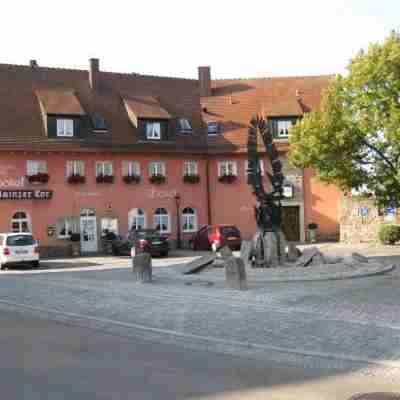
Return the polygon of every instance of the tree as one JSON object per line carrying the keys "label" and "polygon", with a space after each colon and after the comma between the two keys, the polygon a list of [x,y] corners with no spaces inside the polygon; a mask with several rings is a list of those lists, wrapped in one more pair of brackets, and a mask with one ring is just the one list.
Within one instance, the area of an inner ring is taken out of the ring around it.
{"label": "tree", "polygon": [[382,44],[376,43],[370,45],[367,52],[362,51],[349,63],[347,76],[336,76],[323,94],[320,109],[307,114],[290,132],[290,160],[295,166],[303,168],[309,167],[315,169],[323,182],[335,184],[345,191],[353,189],[374,193],[377,205],[386,206],[391,203],[400,204],[400,35],[394,31]]}

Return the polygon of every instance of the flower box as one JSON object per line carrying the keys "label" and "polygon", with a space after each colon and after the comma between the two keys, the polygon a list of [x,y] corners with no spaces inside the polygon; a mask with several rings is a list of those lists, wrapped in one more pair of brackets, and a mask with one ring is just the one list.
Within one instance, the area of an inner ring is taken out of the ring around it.
{"label": "flower box", "polygon": [[101,175],[103,174],[96,176],[96,182],[99,183],[113,183],[114,181],[114,176],[112,175]]}
{"label": "flower box", "polygon": [[197,175],[184,175],[183,177],[183,181],[186,183],[195,184],[200,182],[200,176],[196,174]]}
{"label": "flower box", "polygon": [[85,183],[85,176],[84,176],[77,174],[72,174],[67,178],[67,182],[71,184],[74,184]]}
{"label": "flower box", "polygon": [[123,181],[127,184],[135,183],[139,183],[141,178],[140,179],[140,175],[126,175],[122,177]]}
{"label": "flower box", "polygon": [[154,184],[162,184],[166,182],[166,177],[163,175],[160,174],[150,175],[149,181]]}
{"label": "flower box", "polygon": [[38,174],[31,175],[27,175],[28,182],[31,183],[47,183],[49,180],[49,174],[45,173],[36,173]]}
{"label": "flower box", "polygon": [[236,181],[237,180],[237,176],[233,174],[225,174],[220,176],[219,175],[218,181],[224,183],[232,183]]}

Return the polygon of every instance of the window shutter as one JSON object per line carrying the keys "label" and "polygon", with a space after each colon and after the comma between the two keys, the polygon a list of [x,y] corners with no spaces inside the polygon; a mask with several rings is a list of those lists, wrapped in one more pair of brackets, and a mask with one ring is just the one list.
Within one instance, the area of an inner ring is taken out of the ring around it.
{"label": "window shutter", "polygon": [[75,118],[73,121],[73,136],[76,137],[80,137],[80,133],[81,127],[80,119],[79,118]]}
{"label": "window shutter", "polygon": [[146,140],[146,123],[142,120],[139,119],[138,122],[137,132],[138,134],[138,139],[142,141]]}
{"label": "window shutter", "polygon": [[57,121],[55,117],[51,116],[47,116],[47,131],[48,137],[56,137],[57,135]]}
{"label": "window shutter", "polygon": [[164,129],[164,138],[162,135],[162,139],[169,140],[173,140],[173,142],[176,138],[176,132],[178,128],[178,120],[172,120],[168,121],[162,122],[162,132]]}

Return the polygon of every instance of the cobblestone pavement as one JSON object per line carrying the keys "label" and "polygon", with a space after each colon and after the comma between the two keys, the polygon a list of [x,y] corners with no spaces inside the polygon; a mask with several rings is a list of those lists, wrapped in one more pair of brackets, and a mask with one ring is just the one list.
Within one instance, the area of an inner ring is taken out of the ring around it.
{"label": "cobblestone pavement", "polygon": [[[221,281],[212,277],[220,272],[207,272],[190,282],[177,278],[177,268],[156,268],[154,284],[134,284],[130,270],[126,268],[107,270],[15,275],[0,275],[0,309],[16,311],[127,336],[139,337],[164,343],[172,343],[191,348],[277,361],[283,363],[328,369],[351,370],[363,374],[373,374],[400,381],[400,272],[398,268],[387,274],[357,279],[310,282],[283,282],[250,285],[250,290],[240,292],[224,289]],[[386,257],[385,261],[398,262],[400,257],[387,251],[383,254],[375,254],[376,257]]]}

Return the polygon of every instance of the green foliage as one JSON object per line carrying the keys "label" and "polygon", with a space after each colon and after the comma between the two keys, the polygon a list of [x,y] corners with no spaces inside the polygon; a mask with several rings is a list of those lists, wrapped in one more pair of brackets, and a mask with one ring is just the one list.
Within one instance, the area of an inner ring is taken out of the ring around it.
{"label": "green foliage", "polygon": [[350,63],[347,76],[336,76],[324,93],[320,109],[306,115],[290,132],[290,149],[289,158],[295,166],[303,168],[309,167],[315,169],[323,182],[335,184],[344,190],[361,189],[374,193],[378,206],[386,206],[391,200],[400,204],[400,35],[394,32],[382,43],[371,44],[367,52],[360,52]]}
{"label": "green foliage", "polygon": [[382,244],[388,244],[392,245],[396,242],[400,240],[400,226],[398,225],[387,224],[385,225],[381,225],[379,229],[378,236],[379,239]]}
{"label": "green foliage", "polygon": [[313,230],[318,229],[318,224],[317,224],[313,222],[312,222],[308,224],[308,228],[309,230]]}

